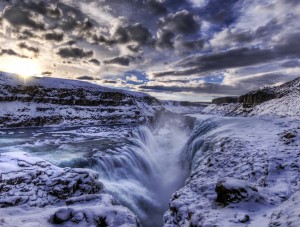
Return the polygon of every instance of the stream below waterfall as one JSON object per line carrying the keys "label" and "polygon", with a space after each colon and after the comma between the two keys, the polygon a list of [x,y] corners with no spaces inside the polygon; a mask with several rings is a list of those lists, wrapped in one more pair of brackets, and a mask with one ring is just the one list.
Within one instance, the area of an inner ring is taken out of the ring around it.
{"label": "stream below waterfall", "polygon": [[179,119],[168,120],[164,119],[153,130],[146,126],[138,126],[134,125],[130,126],[98,126],[63,128],[37,128],[15,129],[0,130],[0,153],[6,152],[23,151],[27,152],[51,162],[60,167],[87,168],[97,171],[99,174],[99,179],[104,185],[106,192],[112,195],[119,200],[121,204],[132,210],[138,217],[145,227],[158,227],[163,225],[163,214],[168,208],[168,202],[175,191],[182,187],[187,176],[187,170],[183,169],[179,159],[181,150],[187,141],[191,129]]}

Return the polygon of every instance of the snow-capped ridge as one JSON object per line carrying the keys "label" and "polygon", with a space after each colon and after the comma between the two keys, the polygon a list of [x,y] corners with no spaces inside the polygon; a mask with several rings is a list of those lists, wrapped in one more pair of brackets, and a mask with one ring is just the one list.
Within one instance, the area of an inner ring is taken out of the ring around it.
{"label": "snow-capped ridge", "polygon": [[269,87],[250,92],[246,94],[239,97],[237,103],[220,103],[217,105],[214,104],[209,106],[202,111],[203,113],[212,114],[219,114],[227,116],[264,116],[287,117],[300,117],[300,78],[296,78],[296,79],[276,87]]}

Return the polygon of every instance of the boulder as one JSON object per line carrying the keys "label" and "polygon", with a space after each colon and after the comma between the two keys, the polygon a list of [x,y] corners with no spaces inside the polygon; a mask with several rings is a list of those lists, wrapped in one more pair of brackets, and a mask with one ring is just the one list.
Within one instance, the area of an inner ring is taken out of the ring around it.
{"label": "boulder", "polygon": [[216,201],[221,204],[225,206],[231,203],[236,203],[242,201],[248,201],[251,199],[258,201],[260,197],[257,189],[253,186],[242,180],[235,179],[231,178],[226,179],[218,182],[215,188],[217,195]]}

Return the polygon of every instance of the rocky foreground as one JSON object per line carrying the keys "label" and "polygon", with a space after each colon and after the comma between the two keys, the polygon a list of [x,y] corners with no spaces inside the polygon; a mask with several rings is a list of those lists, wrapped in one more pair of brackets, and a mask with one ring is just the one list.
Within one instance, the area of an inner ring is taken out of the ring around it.
{"label": "rocky foreground", "polygon": [[60,168],[39,158],[33,157],[29,154],[17,152],[0,154],[0,209],[0,226],[26,226],[30,227],[51,226],[57,225],[64,226],[139,226],[139,222],[136,216],[128,209],[122,206],[111,196],[104,193],[103,184],[97,180],[97,173],[90,170],[84,169]]}

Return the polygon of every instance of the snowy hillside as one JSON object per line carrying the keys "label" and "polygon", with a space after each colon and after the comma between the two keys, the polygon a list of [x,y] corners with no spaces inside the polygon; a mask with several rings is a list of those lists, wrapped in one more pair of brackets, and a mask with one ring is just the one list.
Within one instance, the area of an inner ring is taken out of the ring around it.
{"label": "snowy hillside", "polygon": [[118,226],[138,226],[139,224],[136,216],[126,208],[122,206],[111,196],[103,192],[103,184],[97,180],[98,176],[96,172],[82,169],[60,168],[39,158],[33,157],[29,154],[17,152],[0,154],[0,170],[1,174],[0,189],[0,226],[26,226],[30,227],[49,226],[56,226],[58,223],[61,226],[109,226],[113,227]]}
{"label": "snowy hillside", "polygon": [[0,127],[8,127],[66,125],[115,124],[138,123],[143,123],[153,118],[157,111],[163,108],[157,99],[145,94],[107,88],[84,82],[63,79],[51,78],[42,78],[34,77],[25,79],[16,75],[0,73]]}
{"label": "snowy hillside", "polygon": [[267,116],[290,117],[300,117],[300,77],[294,80],[277,87],[267,88],[249,93],[244,95],[239,98],[239,103],[224,104],[218,105],[210,105],[201,112],[210,114],[213,113],[221,114],[227,116]]}
{"label": "snowy hillside", "polygon": [[174,194],[171,200],[168,212],[164,215],[165,226],[222,226],[226,227],[243,226],[263,227],[270,226],[299,226],[300,220],[299,215],[300,189],[299,185],[300,179],[300,159],[299,148],[300,144],[299,129],[300,121],[296,119],[292,120],[283,119],[230,117],[226,118],[217,116],[201,115],[194,115],[198,119],[195,127],[181,154],[184,165],[190,166],[191,172],[185,186]]}
{"label": "snowy hillside", "polygon": [[243,226],[263,227],[272,226],[299,226],[300,220],[299,216],[300,188],[300,156],[299,152],[300,140],[299,134],[300,122],[300,78],[279,86],[255,91],[241,96],[233,103],[226,103],[212,104],[202,110],[202,114],[191,115],[197,118],[194,129],[181,153],[182,166],[190,166],[190,174],[184,187],[174,193],[170,203],[169,209],[164,216],[165,226],[222,226],[226,227]]}
{"label": "snowy hillside", "polygon": [[188,103],[172,101],[160,101],[146,94],[103,87],[89,83],[80,81],[54,78],[44,77],[35,77],[24,79],[24,77],[5,73],[0,73],[0,128],[7,127],[46,126],[63,126],[86,125],[115,124],[130,124],[134,123],[141,124],[148,122],[152,122],[157,114],[162,111],[168,111],[180,114],[199,112],[206,106],[200,103]]}

